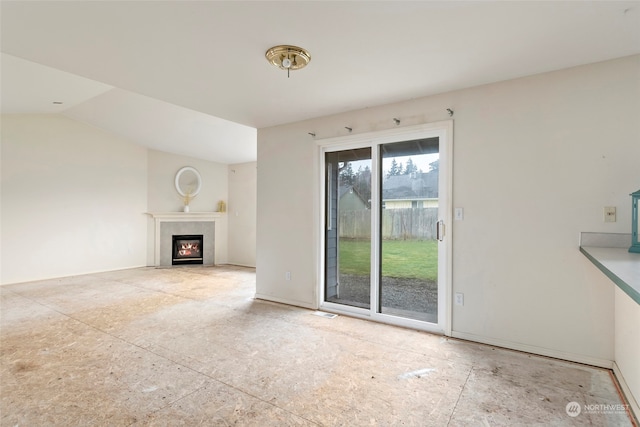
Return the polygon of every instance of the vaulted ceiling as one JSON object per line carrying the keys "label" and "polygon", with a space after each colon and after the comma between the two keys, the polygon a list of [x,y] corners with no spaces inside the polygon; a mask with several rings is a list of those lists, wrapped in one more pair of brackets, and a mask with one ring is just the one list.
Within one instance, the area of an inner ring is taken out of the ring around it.
{"label": "vaulted ceiling", "polygon": [[[2,112],[59,112],[158,149],[228,163],[255,160],[255,129],[363,108],[640,53],[640,1],[497,2],[377,1],[344,2],[142,1],[41,2],[1,1]],[[311,54],[311,63],[304,69],[288,74],[270,65],[264,58],[265,50],[280,43],[305,47]]]}

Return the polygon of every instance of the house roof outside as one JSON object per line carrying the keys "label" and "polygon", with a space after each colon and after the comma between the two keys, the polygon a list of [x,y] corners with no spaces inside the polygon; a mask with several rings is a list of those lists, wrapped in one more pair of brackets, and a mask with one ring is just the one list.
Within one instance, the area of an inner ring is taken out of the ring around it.
{"label": "house roof outside", "polygon": [[349,194],[353,194],[353,196],[361,201],[365,207],[369,205],[368,201],[362,196],[354,186],[348,185],[342,185],[339,189],[339,199],[342,199],[345,195]]}
{"label": "house roof outside", "polygon": [[438,199],[438,171],[432,171],[427,173],[422,173],[418,172],[406,175],[396,175],[386,178],[383,183],[383,191],[382,197],[384,201],[393,200],[415,200]]}

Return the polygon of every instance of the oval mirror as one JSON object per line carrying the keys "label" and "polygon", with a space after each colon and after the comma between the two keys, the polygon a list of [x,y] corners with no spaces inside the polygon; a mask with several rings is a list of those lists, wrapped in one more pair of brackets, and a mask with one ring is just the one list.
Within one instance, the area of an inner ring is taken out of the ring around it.
{"label": "oval mirror", "polygon": [[177,173],[175,179],[175,186],[178,193],[184,197],[195,197],[201,189],[202,181],[200,174],[195,168],[187,166],[180,169]]}

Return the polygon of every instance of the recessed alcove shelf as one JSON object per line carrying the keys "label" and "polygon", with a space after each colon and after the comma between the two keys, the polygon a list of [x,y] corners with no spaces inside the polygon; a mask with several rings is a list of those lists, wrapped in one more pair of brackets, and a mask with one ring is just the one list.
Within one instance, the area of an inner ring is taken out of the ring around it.
{"label": "recessed alcove shelf", "polygon": [[226,234],[226,214],[219,212],[150,212],[146,214],[154,219],[154,266],[171,266],[172,241],[171,237],[175,234],[200,234],[204,235],[203,265],[213,265],[222,263],[220,257]]}

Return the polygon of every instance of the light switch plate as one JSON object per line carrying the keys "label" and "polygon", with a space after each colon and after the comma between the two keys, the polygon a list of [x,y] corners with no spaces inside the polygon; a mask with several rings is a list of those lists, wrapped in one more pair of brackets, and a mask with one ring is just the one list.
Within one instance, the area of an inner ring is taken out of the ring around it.
{"label": "light switch plate", "polygon": [[455,305],[462,306],[464,305],[464,294],[462,293],[455,293]]}
{"label": "light switch plate", "polygon": [[616,207],[604,207],[604,222],[616,222]]}
{"label": "light switch plate", "polygon": [[464,218],[464,209],[460,207],[458,207],[454,209],[454,219],[457,220],[463,220]]}

